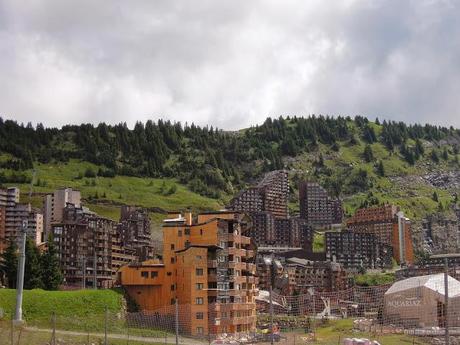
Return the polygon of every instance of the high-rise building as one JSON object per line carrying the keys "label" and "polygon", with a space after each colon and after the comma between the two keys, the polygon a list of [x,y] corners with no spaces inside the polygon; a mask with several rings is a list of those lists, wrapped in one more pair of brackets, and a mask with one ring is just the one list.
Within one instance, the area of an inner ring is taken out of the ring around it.
{"label": "high-rise building", "polygon": [[190,212],[183,215],[170,213],[170,218],[164,221],[163,230],[163,262],[149,261],[143,263],[127,265],[120,270],[119,280],[134,300],[145,310],[161,313],[164,307],[175,304],[176,298],[179,305],[186,305],[185,312],[180,313],[186,332],[192,335],[200,335],[254,331],[256,326],[256,309],[255,300],[257,279],[255,275],[254,252],[250,238],[243,235],[250,220],[243,214],[231,211],[200,213],[194,221]]}
{"label": "high-rise building", "polygon": [[262,180],[257,186],[246,189],[242,191],[234,198],[230,202],[229,208],[236,211],[240,211],[250,213],[264,211],[270,212],[276,218],[288,218],[288,198],[289,194],[288,173],[284,170],[278,170],[267,173]]}
{"label": "high-rise building", "polygon": [[393,250],[391,245],[381,243],[375,235],[368,233],[362,233],[346,230],[339,232],[325,232],[326,259],[333,262],[337,262],[341,264],[346,268],[357,270],[362,269],[392,267],[392,258]]}
{"label": "high-rise building", "polygon": [[285,288],[285,292],[290,295],[295,294],[307,294],[313,287],[316,292],[334,292],[348,289],[351,285],[351,280],[348,273],[340,263],[328,261],[314,261],[298,258],[287,258],[284,267],[289,279],[289,283]]}
{"label": "high-rise building", "polygon": [[122,206],[121,211],[121,216],[120,221],[117,226],[117,231],[120,235],[121,244],[127,248],[135,249],[135,254],[139,259],[140,261],[144,261],[153,258],[153,249],[151,237],[151,222],[148,214],[144,209],[133,206]]}
{"label": "high-rise building", "polygon": [[306,220],[311,225],[315,227],[329,227],[334,224],[341,224],[343,217],[343,210],[341,201],[339,199],[330,197],[325,189],[315,182],[304,181],[300,184],[299,189],[300,211],[300,217]]}
{"label": "high-rise building", "polygon": [[231,200],[229,209],[240,212],[244,212],[251,216],[252,220],[252,227],[249,228],[247,235],[253,239],[257,245],[264,246],[270,246],[279,245],[288,247],[294,244],[299,247],[303,247],[306,239],[304,228],[299,221],[289,219],[288,210],[288,200],[289,194],[288,173],[284,169],[267,173],[258,185],[241,191],[236,197]]}
{"label": "high-rise building", "polygon": [[10,187],[6,189],[0,189],[0,252],[3,252],[9,241],[13,241],[18,242],[21,235],[21,231],[24,220],[27,220],[28,224],[27,232],[28,236],[34,240],[37,244],[42,242],[43,222],[42,215],[38,209],[33,209],[30,204],[20,204],[20,190],[15,187]]}
{"label": "high-rise building", "polygon": [[68,203],[72,204],[77,208],[81,206],[81,195],[80,191],[69,188],[62,188],[55,190],[53,194],[49,194],[45,196],[44,201],[43,208],[44,228],[45,236],[46,238],[51,230],[51,225],[54,223],[59,223],[63,221],[64,213],[64,209]]}
{"label": "high-rise building", "polygon": [[408,264],[413,263],[414,259],[411,231],[411,223],[409,219],[405,217],[403,213],[399,211],[399,208],[393,205],[384,205],[380,206],[358,209],[352,217],[347,222],[347,227],[354,232],[359,233],[366,233],[375,235],[378,241],[382,243],[393,247],[393,255],[397,262],[401,264],[404,263]]}

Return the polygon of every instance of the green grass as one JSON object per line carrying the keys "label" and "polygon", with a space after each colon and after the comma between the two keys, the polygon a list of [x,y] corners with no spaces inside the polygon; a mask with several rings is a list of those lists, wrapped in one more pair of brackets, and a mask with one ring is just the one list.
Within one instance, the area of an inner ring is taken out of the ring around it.
{"label": "green grass", "polygon": [[[11,186],[18,186],[21,190],[21,202],[31,202],[34,207],[42,207],[43,194],[51,192],[60,187],[70,187],[80,190],[86,206],[103,216],[113,219],[118,221],[120,205],[124,204],[155,208],[159,208],[168,211],[190,208],[199,211],[220,209],[223,205],[223,201],[205,197],[191,191],[185,186],[179,183],[174,179],[164,178],[160,179],[123,176],[117,176],[113,178],[98,177],[94,178],[78,178],[79,175],[84,175],[85,169],[90,168],[97,173],[99,167],[90,163],[73,159],[67,163],[35,164],[36,174],[36,182],[40,179],[40,185],[34,185],[32,198],[28,197],[30,184],[7,184]],[[32,171],[27,171],[28,176],[32,176]]]}
{"label": "green grass", "polygon": [[314,234],[313,243],[313,252],[324,252],[325,248],[325,237],[324,233],[315,232]]}
{"label": "green grass", "polygon": [[380,285],[389,284],[393,283],[396,279],[394,273],[367,273],[369,274],[364,274],[356,275],[355,278],[355,283],[360,286],[375,286]]}
{"label": "green grass", "polygon": [[312,344],[323,345],[340,344],[339,339],[341,340],[347,337],[354,338],[354,337],[367,338],[373,340],[377,340],[384,345],[397,345],[410,344],[425,345],[429,344],[429,340],[422,339],[400,334],[384,335],[374,334],[370,334],[366,332],[357,332],[353,330],[353,319],[342,319],[344,320],[329,321],[324,325],[317,328],[316,331],[316,341]]}
{"label": "green grass", "polygon": [[[24,319],[28,326],[34,326],[47,329],[52,327],[52,320],[53,312],[56,316],[56,328],[62,330],[90,332],[104,332],[105,318],[107,317],[108,332],[124,334],[127,332],[127,326],[125,322],[123,309],[124,301],[121,291],[115,289],[93,290],[59,291],[47,291],[36,289],[24,291],[23,312]],[[4,311],[5,319],[10,320],[15,307],[15,296],[16,290],[3,288],[0,292],[0,307]],[[130,327],[130,334],[139,336],[162,337],[165,333],[160,330]]]}
{"label": "green grass", "polygon": [[[24,291],[23,312],[25,320],[32,322],[45,323],[49,322],[53,311],[58,316],[64,318],[80,318],[103,317],[105,312],[105,307],[111,313],[117,313],[121,311],[123,296],[119,291],[110,289],[100,290],[53,291],[47,291],[38,289]],[[0,306],[8,317],[13,313],[15,306],[15,298],[16,290],[12,289],[0,289]]]}
{"label": "green grass", "polygon": [[[52,335],[50,331],[43,331],[33,330],[22,327],[14,327],[13,342],[15,344],[40,345],[50,344],[51,337]],[[88,344],[103,344],[105,338],[101,335],[96,336],[92,334],[86,335],[70,335],[57,332],[56,335],[56,344],[88,345]],[[0,345],[11,345],[11,323],[8,321],[0,321]],[[120,339],[114,339],[109,336],[108,341],[109,345],[126,345],[128,340]],[[130,339],[128,344],[137,345],[148,344],[142,341],[134,341]],[[161,342],[162,343],[147,343],[151,345],[162,345],[165,343]]]}

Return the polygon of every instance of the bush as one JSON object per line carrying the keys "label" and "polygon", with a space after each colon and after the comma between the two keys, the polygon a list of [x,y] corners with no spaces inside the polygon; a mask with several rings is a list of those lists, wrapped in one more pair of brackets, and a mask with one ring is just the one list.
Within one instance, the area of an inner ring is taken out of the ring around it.
{"label": "bush", "polygon": [[95,178],[96,176],[96,174],[92,168],[88,167],[85,171],[84,176],[88,178]]}

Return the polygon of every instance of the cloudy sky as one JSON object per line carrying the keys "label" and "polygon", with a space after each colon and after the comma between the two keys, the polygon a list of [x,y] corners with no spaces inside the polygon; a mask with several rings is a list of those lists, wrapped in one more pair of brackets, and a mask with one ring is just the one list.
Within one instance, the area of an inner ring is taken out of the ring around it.
{"label": "cloudy sky", "polygon": [[458,18],[460,1],[348,1],[300,0],[165,1],[23,0],[0,0],[0,116],[24,122],[42,122],[49,126],[86,122],[126,122],[132,126],[135,121],[160,118],[214,125],[220,128],[235,129],[263,122],[267,116],[320,114],[341,115],[361,115],[414,122],[427,122],[460,127],[460,22]]}

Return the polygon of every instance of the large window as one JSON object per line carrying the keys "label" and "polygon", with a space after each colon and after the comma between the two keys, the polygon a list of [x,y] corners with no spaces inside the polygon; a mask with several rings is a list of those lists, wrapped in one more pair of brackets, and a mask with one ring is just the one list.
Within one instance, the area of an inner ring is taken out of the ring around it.
{"label": "large window", "polygon": [[196,271],[196,275],[199,276],[203,276],[204,272],[202,268],[197,268]]}
{"label": "large window", "polygon": [[196,283],[196,290],[202,290],[204,286],[203,283]]}
{"label": "large window", "polygon": [[198,305],[202,305],[204,301],[202,297],[197,297],[195,301],[196,304]]}
{"label": "large window", "polygon": [[196,315],[196,319],[202,320],[203,318],[204,320],[204,313],[202,312],[197,312]]}
{"label": "large window", "polygon": [[159,277],[158,276],[158,272],[156,271],[151,271],[151,278]]}
{"label": "large window", "polygon": [[149,272],[147,271],[141,271],[141,277],[146,278],[148,278],[149,274]]}

